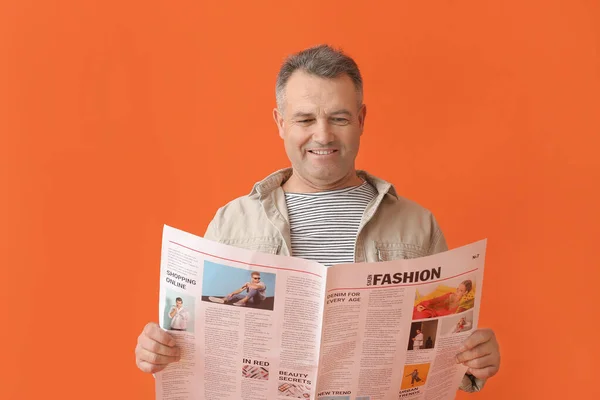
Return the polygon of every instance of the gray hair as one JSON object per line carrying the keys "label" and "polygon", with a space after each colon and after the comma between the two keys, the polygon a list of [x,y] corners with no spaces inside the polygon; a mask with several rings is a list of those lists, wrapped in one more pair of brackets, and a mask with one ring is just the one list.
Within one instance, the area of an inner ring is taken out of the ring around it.
{"label": "gray hair", "polygon": [[358,106],[362,106],[363,96],[363,83],[361,74],[355,61],[340,50],[336,50],[328,45],[318,45],[288,56],[281,67],[277,77],[276,88],[276,99],[278,108],[282,113],[285,99],[285,90],[287,82],[293,73],[297,70],[301,70],[307,73],[323,78],[336,78],[344,74],[348,75],[354,83],[358,97]]}

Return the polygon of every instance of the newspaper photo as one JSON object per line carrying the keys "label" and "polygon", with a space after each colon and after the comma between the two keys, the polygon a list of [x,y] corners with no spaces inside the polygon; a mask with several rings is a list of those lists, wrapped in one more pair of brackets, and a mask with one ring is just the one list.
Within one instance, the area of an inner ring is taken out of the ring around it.
{"label": "newspaper photo", "polygon": [[159,325],[174,337],[181,350],[181,360],[156,374],[156,400],[219,399],[254,400],[275,399],[360,400],[401,399],[453,399],[467,368],[456,363],[456,354],[460,345],[477,326],[482,288],[486,240],[427,257],[370,263],[341,264],[329,267],[307,260],[258,252],[213,242],[165,225],[163,232],[160,276]]}

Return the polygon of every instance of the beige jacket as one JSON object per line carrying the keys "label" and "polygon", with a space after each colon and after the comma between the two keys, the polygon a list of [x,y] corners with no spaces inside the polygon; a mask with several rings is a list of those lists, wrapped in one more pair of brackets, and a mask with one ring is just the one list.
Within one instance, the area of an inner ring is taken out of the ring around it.
{"label": "beige jacket", "polygon": [[[359,226],[355,248],[355,262],[373,262],[415,258],[430,255],[448,250],[445,238],[432,213],[415,203],[398,195],[392,185],[363,171],[357,171],[358,176],[370,183],[378,192],[377,197],[367,206]],[[255,184],[249,195],[237,198],[219,209],[208,227],[204,237],[211,240],[234,246],[262,252],[287,256],[292,256],[289,220],[282,184],[292,175],[292,168],[277,171]],[[460,389],[467,391],[477,391],[466,375]],[[482,387],[483,382],[477,380],[478,386]]]}

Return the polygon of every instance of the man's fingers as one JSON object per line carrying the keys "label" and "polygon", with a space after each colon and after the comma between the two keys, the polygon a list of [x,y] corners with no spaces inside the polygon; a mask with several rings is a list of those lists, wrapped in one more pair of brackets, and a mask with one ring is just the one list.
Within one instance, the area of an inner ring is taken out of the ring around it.
{"label": "man's fingers", "polygon": [[156,365],[166,365],[179,359],[176,357],[168,356],[155,353],[149,351],[145,349],[139,344],[136,349],[136,357],[139,362],[144,362]]}
{"label": "man's fingers", "polygon": [[496,339],[494,332],[488,329],[482,329],[476,331],[464,342],[460,352],[457,355],[457,363],[461,363],[469,368],[467,372],[479,379],[485,380],[494,375],[499,371],[500,361],[499,345]]}
{"label": "man's fingers", "polygon": [[146,373],[154,373],[162,371],[168,365],[157,365],[148,363],[144,361],[141,361],[137,360],[137,365],[140,370]]}
{"label": "man's fingers", "polygon": [[491,340],[494,336],[493,330],[487,329],[478,329],[469,336],[462,344],[461,351],[469,350],[481,344]]}
{"label": "man's fingers", "polygon": [[480,368],[469,368],[467,372],[479,379],[485,380],[495,375],[499,371],[498,367],[494,366],[486,366],[488,367]]}
{"label": "man's fingers", "polygon": [[144,349],[152,353],[178,358],[180,355],[180,349],[177,347],[170,347],[162,344],[154,340],[147,336],[143,335],[138,338],[138,344]]}
{"label": "man's fingers", "polygon": [[484,345],[480,345],[469,350],[464,351],[456,355],[457,363],[464,363],[468,361],[476,359],[490,355],[492,351],[491,346]]}
{"label": "man's fingers", "polygon": [[488,367],[494,367],[496,366],[496,362],[495,358],[491,355],[487,355],[482,357],[472,359],[463,363],[463,365],[464,365],[470,368],[478,369],[482,369]]}
{"label": "man's fingers", "polygon": [[169,334],[160,328],[158,324],[154,323],[148,323],[145,327],[142,334],[157,342],[164,345],[172,347],[176,344],[175,339]]}
{"label": "man's fingers", "polygon": [[159,324],[153,323],[148,323],[144,328],[142,332],[139,336],[135,350],[136,360],[136,364],[141,371],[148,373],[153,373],[161,371],[170,363],[179,361],[180,357],[180,349],[175,347],[176,341],[172,336],[160,328]]}

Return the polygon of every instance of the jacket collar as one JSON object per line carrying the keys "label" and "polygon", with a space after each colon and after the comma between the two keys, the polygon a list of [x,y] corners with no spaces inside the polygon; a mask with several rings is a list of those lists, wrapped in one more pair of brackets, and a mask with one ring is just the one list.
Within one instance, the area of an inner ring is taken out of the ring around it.
{"label": "jacket collar", "polygon": [[[292,168],[285,168],[274,172],[254,185],[252,190],[249,194],[250,196],[257,195],[262,198],[263,198],[282,186],[284,182],[288,180],[292,174],[293,170]],[[392,184],[370,174],[363,170],[357,170],[357,175],[372,185],[377,191],[380,196],[388,193],[398,199],[398,196],[395,188]]]}

